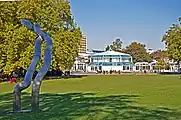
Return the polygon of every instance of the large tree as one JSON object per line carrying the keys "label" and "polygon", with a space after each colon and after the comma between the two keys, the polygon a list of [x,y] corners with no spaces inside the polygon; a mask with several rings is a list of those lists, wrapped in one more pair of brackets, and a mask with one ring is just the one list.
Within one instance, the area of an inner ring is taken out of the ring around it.
{"label": "large tree", "polygon": [[[20,23],[20,19],[24,18],[29,20],[34,23],[39,23],[43,29],[49,33],[53,40],[53,53],[52,68],[59,68],[65,70],[70,70],[73,64],[74,64],[75,58],[78,54],[78,49],[81,37],[82,37],[81,31],[79,27],[77,27],[71,13],[70,8],[70,3],[66,0],[28,0],[24,1],[3,2],[0,2],[0,60],[0,70],[4,70],[5,73],[9,72],[13,70],[19,66],[23,67],[26,69],[29,65],[32,59],[35,40],[36,35],[32,32],[27,29]],[[39,69],[41,65],[41,61],[38,67]]]}
{"label": "large tree", "polygon": [[178,62],[180,62],[181,60],[181,19],[180,17],[178,21],[180,22],[178,24],[174,24],[170,27],[169,28],[166,32],[162,39],[163,42],[165,42],[165,45],[167,49],[169,57],[174,60]]}
{"label": "large tree", "polygon": [[155,60],[160,61],[158,60],[163,60],[168,59],[168,56],[167,51],[163,50],[158,50],[152,53],[151,54],[152,58]]}
{"label": "large tree", "polygon": [[105,48],[106,51],[110,50],[119,51],[122,49],[122,44],[123,42],[118,38],[116,39],[115,39],[111,45],[106,46],[106,50]]}
{"label": "large tree", "polygon": [[121,51],[131,55],[133,57],[133,61],[134,63],[137,62],[151,62],[152,60],[151,55],[150,57],[149,53],[146,52],[145,45],[137,42],[132,42],[131,44],[126,47],[126,48]]}

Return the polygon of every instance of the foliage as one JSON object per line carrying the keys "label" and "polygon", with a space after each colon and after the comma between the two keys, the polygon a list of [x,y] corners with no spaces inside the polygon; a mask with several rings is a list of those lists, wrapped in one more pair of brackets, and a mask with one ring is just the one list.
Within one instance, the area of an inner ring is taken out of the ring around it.
{"label": "foliage", "polygon": [[122,46],[122,41],[118,38],[115,40],[114,40],[112,44],[107,46],[106,49],[106,51],[111,50],[112,50],[116,51],[121,50]]}
{"label": "foliage", "polygon": [[160,70],[162,70],[167,69],[168,71],[169,67],[169,63],[165,62],[165,61],[161,59],[159,60],[158,61],[156,65],[156,68]]}
{"label": "foliage", "polygon": [[133,61],[134,63],[137,62],[151,62],[152,60],[151,55],[150,57],[149,53],[146,52],[145,45],[137,42],[132,42],[131,44],[126,47],[126,48],[121,51],[128,54],[129,54],[133,57]]}
{"label": "foliage", "polygon": [[158,50],[152,53],[151,52],[151,56],[154,58],[152,59],[158,60],[162,60],[168,58],[168,52],[164,50]]}
{"label": "foliage", "polygon": [[107,51],[111,50],[110,45],[107,45],[105,49],[105,51]]}
{"label": "foliage", "polygon": [[[28,1],[0,2],[0,60],[0,70],[4,70],[5,74],[13,70],[17,67],[20,66],[26,69],[29,65],[33,56],[35,39],[38,36],[26,28],[20,23],[20,19],[25,18],[29,20],[34,23],[39,23],[44,30],[47,31],[52,38],[53,42],[53,57],[52,68],[60,69],[65,70],[69,70],[72,66],[74,62],[74,58],[78,55],[78,49],[81,37],[82,37],[80,29],[76,25],[74,20],[71,14],[69,2],[66,0],[26,0]],[[39,63],[38,68],[40,68],[43,60]],[[44,48],[42,48],[42,53],[43,51]],[[45,44],[42,45],[45,46]],[[42,54],[43,57],[43,52]]]}
{"label": "foliage", "polygon": [[165,42],[165,45],[168,51],[168,54],[170,58],[178,62],[181,61],[181,18],[179,18],[179,24],[174,24],[170,27],[169,28],[166,32],[162,39],[163,42]]}

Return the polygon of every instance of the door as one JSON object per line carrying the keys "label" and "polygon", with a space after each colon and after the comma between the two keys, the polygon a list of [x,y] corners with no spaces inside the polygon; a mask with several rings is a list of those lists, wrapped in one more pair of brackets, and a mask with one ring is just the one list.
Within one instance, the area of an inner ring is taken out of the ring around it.
{"label": "door", "polygon": [[102,71],[102,66],[99,66],[99,71]]}

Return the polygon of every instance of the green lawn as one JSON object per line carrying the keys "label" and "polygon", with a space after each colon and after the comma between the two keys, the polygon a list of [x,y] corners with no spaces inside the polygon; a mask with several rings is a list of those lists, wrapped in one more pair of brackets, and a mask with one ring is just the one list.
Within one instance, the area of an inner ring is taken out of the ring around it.
{"label": "green lawn", "polygon": [[[159,120],[181,120],[181,78],[178,76],[88,76],[86,77],[55,80],[51,80],[43,81],[40,98],[40,105],[42,112],[34,114],[30,113],[16,114],[7,114],[5,113],[12,110],[12,95],[11,93],[15,84],[5,83],[0,83],[0,120],[63,120],[116,120]],[[30,109],[30,102],[31,98],[30,96],[31,88],[27,89],[29,90],[24,91],[22,99],[22,105],[23,109]]]}

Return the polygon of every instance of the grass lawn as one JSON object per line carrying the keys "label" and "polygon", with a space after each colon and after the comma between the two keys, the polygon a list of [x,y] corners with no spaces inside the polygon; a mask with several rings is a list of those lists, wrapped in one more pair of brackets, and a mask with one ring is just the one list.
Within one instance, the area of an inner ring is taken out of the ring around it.
{"label": "grass lawn", "polygon": [[[0,120],[66,120],[123,120],[181,120],[181,79],[177,76],[86,76],[88,77],[66,79],[52,80],[43,81],[40,98],[40,105],[42,112],[38,113],[7,114],[4,112],[12,111],[12,91],[15,85],[16,84],[4,83],[0,83]],[[30,109],[30,105],[31,97],[30,98],[31,87],[22,93],[22,109]]]}

